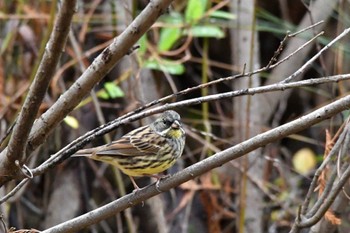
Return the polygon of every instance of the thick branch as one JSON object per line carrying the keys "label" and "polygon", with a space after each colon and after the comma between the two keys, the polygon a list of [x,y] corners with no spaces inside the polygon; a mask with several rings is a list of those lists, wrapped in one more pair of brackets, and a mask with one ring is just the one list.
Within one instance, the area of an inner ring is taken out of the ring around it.
{"label": "thick branch", "polygon": [[187,181],[203,174],[232,160],[240,157],[258,148],[292,134],[300,131],[329,118],[340,112],[349,108],[350,106],[350,96],[346,96],[311,113],[278,127],[256,136],[237,145],[220,152],[189,167],[188,167],[168,178],[159,182],[158,191],[155,185],[148,186],[140,191],[122,197],[106,205],[76,218],[55,226],[42,232],[44,233],[65,232],[77,231],[81,229],[96,223],[117,213],[127,208],[135,205],[158,194],[159,190],[166,191],[179,185]]}
{"label": "thick branch", "polygon": [[64,117],[76,107],[85,96],[89,94],[94,85],[101,81],[105,76],[116,64],[123,56],[129,53],[130,49],[153,24],[158,18],[165,11],[172,1],[173,0],[153,0],[155,1],[150,1],[146,8],[138,16],[126,29],[122,34],[115,38],[114,42],[103,51],[93,62],[82,75],[57,101],[51,108],[42,115],[34,125],[29,138],[29,150],[32,151],[38,147],[45,139],[53,128],[64,119]]}
{"label": "thick branch", "polygon": [[8,149],[1,153],[0,162],[0,177],[5,175],[12,177],[18,170],[14,163],[17,159],[21,164],[25,159],[25,151],[29,134],[43,99],[45,95],[50,81],[54,73],[61,54],[64,48],[74,12],[76,1],[65,1],[62,1],[62,5],[49,40],[44,54],[33,82],[30,87],[29,92],[27,96],[20,112],[11,137],[9,142]]}
{"label": "thick branch", "polygon": [[[28,154],[37,148],[47,137],[53,128],[63,120],[66,115],[74,109],[87,94],[89,94],[94,85],[100,81],[130,49],[137,41],[151,26],[157,19],[167,8],[173,0],[155,0],[150,2],[147,6],[122,34],[117,37],[112,44],[105,49],[94,61],[76,82],[58,99],[56,103],[49,108],[35,123],[29,135],[27,147],[27,154]],[[9,166],[7,161],[4,157],[8,150],[6,149],[0,153],[0,186],[9,180],[15,175],[9,176],[10,173],[4,168]],[[15,153],[21,155],[24,149],[24,147],[16,149],[16,151],[11,147],[11,154]],[[35,109],[24,107],[29,112],[36,112]],[[53,72],[54,69],[51,66],[51,70],[46,72]],[[60,32],[61,28],[54,31]],[[70,11],[74,9],[74,7],[70,7]],[[27,137],[22,142],[22,143],[26,142]],[[20,134],[24,134],[26,133],[21,131]],[[45,73],[39,72],[40,75]],[[20,128],[22,124],[17,127]],[[48,51],[51,51],[48,47]],[[49,55],[48,59],[51,59]]]}
{"label": "thick branch", "polygon": [[139,113],[127,114],[129,116],[127,117],[122,116],[95,129],[78,138],[63,148],[38,167],[32,170],[32,172],[35,176],[43,173],[48,169],[56,165],[96,138],[105,134],[115,129],[121,125],[129,123],[136,120],[144,118],[153,114],[157,113],[178,107],[188,106],[205,102],[216,101],[225,98],[248,95],[253,95],[261,93],[276,91],[281,91],[292,88],[301,87],[331,82],[336,82],[342,80],[346,80],[350,79],[350,74],[345,74],[343,75],[338,75],[322,78],[312,79],[289,83],[281,83],[259,87],[252,88],[216,94],[190,99],[168,104],[161,106]]}
{"label": "thick branch", "polygon": [[[131,112],[95,129],[88,132],[67,145],[39,166],[36,168],[31,170],[31,173],[35,176],[42,174],[50,168],[54,167],[87,144],[98,137],[103,135],[115,129],[121,125],[146,117],[150,115],[174,108],[197,104],[207,101],[216,101],[225,98],[246,95],[253,95],[259,93],[274,91],[281,91],[290,88],[300,87],[331,82],[335,82],[350,79],[350,74],[345,74],[343,75],[339,75],[321,78],[307,80],[289,83],[278,83],[278,84],[240,90],[191,99],[168,104],[139,113],[139,110]],[[28,178],[21,181],[18,186],[4,197],[0,199],[0,204],[6,201],[18,191],[29,179]]]}

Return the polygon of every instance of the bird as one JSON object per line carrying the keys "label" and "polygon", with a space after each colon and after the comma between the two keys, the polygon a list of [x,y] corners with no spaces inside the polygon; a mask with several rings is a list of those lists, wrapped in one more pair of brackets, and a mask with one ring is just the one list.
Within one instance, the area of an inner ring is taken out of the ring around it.
{"label": "bird", "polygon": [[92,148],[84,149],[78,151],[71,157],[84,157],[108,163],[118,168],[125,174],[129,176],[133,185],[136,190],[140,190],[133,177],[146,176],[156,177],[159,182],[160,176],[157,175],[174,165],[178,158],[180,158],[184,150],[186,134],[182,126],[180,115],[175,111],[169,110],[162,113],[155,121],[148,125],[142,126],[131,131],[123,136],[119,139],[108,144]]}

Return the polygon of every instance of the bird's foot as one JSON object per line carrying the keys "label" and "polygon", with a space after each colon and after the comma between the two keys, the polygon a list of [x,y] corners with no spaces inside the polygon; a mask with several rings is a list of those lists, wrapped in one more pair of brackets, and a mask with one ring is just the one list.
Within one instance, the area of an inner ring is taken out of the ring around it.
{"label": "bird's foot", "polygon": [[157,179],[157,181],[155,183],[156,190],[160,193],[163,192],[160,188],[159,186],[160,182],[162,179],[165,179],[171,176],[169,174],[165,175],[161,174],[157,174],[155,175],[151,175],[149,176]]}

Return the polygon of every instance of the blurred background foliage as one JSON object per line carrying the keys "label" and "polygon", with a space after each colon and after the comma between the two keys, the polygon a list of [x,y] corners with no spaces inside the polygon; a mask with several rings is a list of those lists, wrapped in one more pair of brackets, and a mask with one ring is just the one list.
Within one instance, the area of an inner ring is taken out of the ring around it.
{"label": "blurred background foliage", "polygon": [[[231,12],[230,1],[212,0],[176,0],[169,9],[137,44],[139,48],[124,58],[76,109],[65,120],[52,134],[46,143],[37,150],[28,162],[28,166],[33,167],[85,132],[126,113],[145,103],[169,94],[213,80],[239,73],[244,69],[234,64],[231,46],[235,43],[229,32],[235,29],[237,15]],[[241,232],[237,220],[242,217],[237,201],[240,187],[238,180],[243,171],[238,160],[184,184],[179,187],[98,224],[81,232]],[[7,227],[44,229],[100,206],[132,191],[132,186],[126,177],[110,166],[83,159],[69,159],[61,165],[38,177],[0,208]],[[14,121],[36,71],[51,31],[59,3],[57,0],[0,0],[0,132],[1,138]],[[294,219],[296,210],[303,199],[313,170],[323,157],[326,128],[333,136],[340,123],[331,119],[300,133],[268,146],[261,155],[265,160],[261,180],[253,180],[263,199],[263,224],[258,232],[287,232]],[[94,0],[79,2],[69,38],[54,77],[39,113],[48,109],[59,97],[81,74],[92,61],[138,14],[148,2],[144,0]],[[168,173],[174,173],[216,152],[240,142],[233,129],[239,127],[235,119],[238,113],[233,111],[234,99],[225,99],[219,101],[177,109],[186,125],[187,143],[183,157]],[[300,0],[258,0],[254,14],[257,23],[254,28],[258,35],[260,64],[265,67],[288,30],[294,32],[301,19],[309,11]],[[291,120],[348,92],[348,83],[343,83],[298,89],[281,101],[285,106],[277,123],[271,119],[269,125],[255,126],[264,130]],[[323,57],[325,63],[317,62],[303,77],[310,77],[349,72],[349,44],[345,39]],[[340,1],[324,28],[325,34],[318,42],[323,46],[349,25],[349,2]],[[179,97],[180,99],[224,92],[235,89],[234,84],[225,82]],[[143,124],[149,123],[150,118],[119,129],[89,146],[94,146],[106,143]],[[15,186],[14,181],[0,191],[1,197]],[[150,183],[150,178],[140,178],[136,180],[142,187]],[[263,84],[269,77],[269,72],[259,74]],[[316,45],[305,59],[305,61],[318,50]],[[253,28],[250,24],[246,30]]]}

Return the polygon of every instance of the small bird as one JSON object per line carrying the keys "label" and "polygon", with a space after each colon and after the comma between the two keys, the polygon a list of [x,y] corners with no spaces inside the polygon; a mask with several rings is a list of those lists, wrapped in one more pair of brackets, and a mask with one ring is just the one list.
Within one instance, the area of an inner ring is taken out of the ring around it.
{"label": "small bird", "polygon": [[150,176],[160,178],[154,174],[157,174],[163,172],[174,164],[178,158],[182,155],[185,143],[185,132],[181,125],[180,116],[177,112],[171,110],[161,113],[163,114],[152,123],[138,128],[128,133],[117,140],[105,145],[93,148],[80,150],[71,157],[77,157],[84,156],[96,160],[108,163],[118,168],[124,173],[129,176],[136,190],[139,189],[133,177],[142,176]]}

